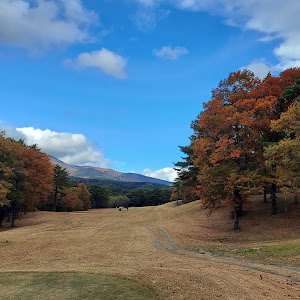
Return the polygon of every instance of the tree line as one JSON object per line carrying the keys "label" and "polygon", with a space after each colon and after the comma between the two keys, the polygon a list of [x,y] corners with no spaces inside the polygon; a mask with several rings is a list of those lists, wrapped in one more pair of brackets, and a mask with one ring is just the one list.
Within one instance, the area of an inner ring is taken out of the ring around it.
{"label": "tree line", "polygon": [[23,140],[16,141],[6,137],[3,131],[0,135],[0,228],[5,218],[13,228],[15,220],[20,213],[32,212],[36,210],[43,210],[64,212],[69,211],[87,210],[90,208],[103,208],[125,206],[136,206],[157,205],[169,202],[171,193],[170,188],[139,188],[132,191],[132,185],[127,186],[131,189],[117,188],[113,187],[112,191],[107,187],[94,184],[88,186],[83,183],[70,180],[69,174],[67,170],[58,165],[54,166],[47,154],[41,152],[37,145],[27,146]]}
{"label": "tree line", "polygon": [[150,189],[140,188],[132,190],[127,190],[123,189],[119,192],[114,191],[116,190],[111,191],[108,187],[104,186],[94,185],[89,185],[88,189],[91,195],[91,208],[111,208],[123,206],[124,207],[132,207],[153,206],[160,205],[166,203],[170,201],[171,192],[171,188],[154,188]]}
{"label": "tree line", "polygon": [[103,186],[107,187],[109,189],[110,193],[114,195],[119,194],[126,193],[130,190],[140,189],[139,188],[148,190],[156,188],[167,188],[168,186],[166,185],[149,182],[142,182],[126,181],[122,181],[110,179],[88,178],[82,178],[78,177],[70,176],[70,179],[72,183],[83,183],[88,186],[94,185]]}
{"label": "tree line", "polygon": [[270,73],[262,80],[254,76],[252,72],[248,70],[233,72],[213,90],[211,100],[204,104],[204,109],[192,123],[193,134],[190,138],[190,145],[180,147],[183,154],[183,160],[175,164],[175,168],[179,172],[179,176],[174,193],[180,193],[186,201],[201,199],[204,206],[212,210],[221,207],[225,203],[232,207],[234,222],[234,230],[239,228],[239,217],[243,215],[243,205],[248,197],[252,194],[263,193],[265,202],[267,202],[267,193],[271,194],[271,214],[277,214],[277,192],[280,191],[293,196],[296,203],[300,186],[300,68],[292,68],[284,71],[278,76],[272,76]]}
{"label": "tree line", "polygon": [[0,228],[4,219],[11,223],[11,227],[14,227],[14,222],[20,212],[24,213],[36,211],[36,209],[45,210],[45,209],[57,211],[72,210],[87,210],[90,206],[90,194],[87,188],[84,184],[79,184],[75,187],[71,187],[67,171],[59,166],[52,165],[49,156],[41,151],[36,145],[28,146],[22,140],[16,141],[10,138],[6,138],[4,131],[0,135]]}

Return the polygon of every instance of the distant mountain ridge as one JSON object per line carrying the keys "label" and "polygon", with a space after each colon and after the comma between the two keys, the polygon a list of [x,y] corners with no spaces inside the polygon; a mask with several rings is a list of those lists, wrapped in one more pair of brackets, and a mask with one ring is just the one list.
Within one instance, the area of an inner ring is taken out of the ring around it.
{"label": "distant mountain ridge", "polygon": [[98,179],[113,180],[129,182],[146,182],[165,185],[169,186],[173,184],[168,181],[150,177],[135,173],[124,173],[116,171],[112,169],[101,168],[97,167],[85,166],[76,166],[70,165],[50,155],[49,156],[52,163],[56,165],[57,164],[64,168],[69,172],[70,176],[75,177],[86,179]]}

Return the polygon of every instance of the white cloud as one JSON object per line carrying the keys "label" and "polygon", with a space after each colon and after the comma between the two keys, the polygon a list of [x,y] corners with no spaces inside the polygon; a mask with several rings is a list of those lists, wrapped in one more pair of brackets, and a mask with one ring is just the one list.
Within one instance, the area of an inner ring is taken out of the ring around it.
{"label": "white cloud", "polygon": [[100,69],[103,72],[119,79],[122,79],[126,78],[126,74],[124,70],[127,64],[127,60],[121,56],[115,53],[104,48],[101,49],[101,50],[88,53],[81,53],[76,59],[72,60],[66,60],[65,63],[66,66],[72,66],[76,68],[85,68],[92,67]]}
{"label": "white cloud", "polygon": [[247,69],[251,71],[257,76],[261,79],[265,78],[268,73],[274,71],[274,67],[269,65],[263,60],[255,60],[250,63],[250,64],[246,66],[241,68],[241,70],[243,69]]}
{"label": "white cloud", "polygon": [[168,46],[164,46],[159,50],[155,49],[153,50],[153,54],[158,57],[168,60],[176,60],[180,58],[180,57],[189,53],[187,49],[183,47],[178,47],[172,48]]}
{"label": "white cloud", "polygon": [[23,139],[27,145],[31,145],[36,144],[40,147],[42,151],[55,157],[69,164],[76,165],[86,165],[102,167],[110,167],[110,161],[104,157],[103,152],[92,144],[83,134],[76,134],[64,132],[60,133],[46,129],[47,130],[36,129],[32,127],[16,128],[9,126],[0,126],[0,131],[5,131],[6,136],[16,139],[16,140]]}
{"label": "white cloud", "polygon": [[139,30],[143,32],[147,32],[152,30],[156,25],[157,24],[156,13],[154,9],[150,8],[149,9],[148,6],[146,8],[142,8],[138,9],[136,13],[131,18]]}
{"label": "white cloud", "polygon": [[155,4],[151,0],[149,1],[145,0],[141,3],[142,5],[137,11],[131,18],[139,30],[143,32],[148,32],[154,29],[158,23],[169,16],[170,12],[169,10],[157,8]]}
{"label": "white cloud", "polygon": [[273,52],[279,62],[273,66],[274,70],[280,71],[288,67],[295,67],[300,66],[300,0],[289,0],[285,1],[279,0],[249,0],[245,1],[235,0],[154,0],[133,0],[141,5],[160,7],[159,4],[166,4],[183,10],[200,11],[204,11],[223,16],[227,25],[237,26],[244,29],[260,31],[264,36],[260,40],[261,42],[278,41],[278,45]]}
{"label": "white cloud", "polygon": [[95,13],[84,8],[80,0],[52,0],[48,1],[44,0],[0,0],[0,43],[28,49],[34,52],[41,52],[51,47],[62,46],[78,43],[87,42],[91,40],[88,30],[89,26],[98,22],[98,17]]}
{"label": "white cloud", "polygon": [[177,170],[176,172],[173,168],[167,167],[154,171],[153,171],[149,169],[145,169],[143,172],[144,175],[150,177],[156,178],[172,182],[174,182],[177,177]]}

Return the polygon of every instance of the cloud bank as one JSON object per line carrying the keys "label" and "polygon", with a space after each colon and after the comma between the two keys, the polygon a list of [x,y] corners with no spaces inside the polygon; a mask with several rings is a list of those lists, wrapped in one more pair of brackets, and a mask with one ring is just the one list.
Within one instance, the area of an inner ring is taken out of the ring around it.
{"label": "cloud bank", "polygon": [[107,168],[111,166],[111,161],[105,158],[103,152],[94,145],[82,134],[76,134],[64,132],[60,133],[46,129],[47,130],[36,129],[32,127],[16,128],[9,126],[0,126],[0,131],[5,131],[6,136],[16,139],[16,140],[23,139],[27,145],[37,144],[42,151],[59,159],[69,164],[83,166],[85,165],[102,167]]}
{"label": "cloud bank", "polygon": [[103,72],[116,78],[121,79],[126,79],[126,74],[124,70],[127,64],[127,60],[121,56],[109,50],[103,48],[98,51],[93,51],[89,53],[83,53],[79,54],[77,58],[73,60],[70,59],[65,61],[65,65],[68,66],[81,69],[93,67],[91,68],[98,68]]}
{"label": "cloud bank", "polygon": [[178,47],[172,48],[168,46],[164,46],[159,50],[155,49],[153,50],[153,54],[158,57],[167,60],[178,60],[180,57],[189,53],[187,49],[183,47]]}
{"label": "cloud bank", "polygon": [[174,182],[177,177],[177,170],[176,172],[173,168],[167,167],[154,171],[153,171],[150,169],[146,169],[143,171],[143,175],[150,177],[156,178],[167,181]]}
{"label": "cloud bank", "polygon": [[44,0],[0,0],[0,43],[24,48],[34,52],[40,52],[52,47],[69,45],[76,43],[88,42],[92,39],[88,32],[89,25],[98,23],[98,17],[95,13],[84,8],[80,0],[52,0],[48,1]]}

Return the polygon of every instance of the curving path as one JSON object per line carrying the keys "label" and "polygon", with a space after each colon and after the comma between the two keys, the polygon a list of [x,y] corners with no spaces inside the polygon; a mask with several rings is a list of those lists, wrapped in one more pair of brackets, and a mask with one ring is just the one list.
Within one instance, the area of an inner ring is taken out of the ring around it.
{"label": "curving path", "polygon": [[263,264],[253,261],[232,257],[218,256],[206,251],[201,248],[198,252],[185,249],[181,248],[175,244],[168,233],[163,228],[159,228],[165,237],[170,247],[170,249],[163,247],[159,240],[155,237],[152,230],[150,229],[155,241],[155,246],[159,249],[163,251],[177,255],[186,255],[192,258],[197,259],[202,259],[203,257],[212,258],[216,259],[222,262],[233,262],[246,269],[249,269],[263,273],[275,275],[300,284],[300,269],[292,267],[285,266],[281,266],[269,264]]}

